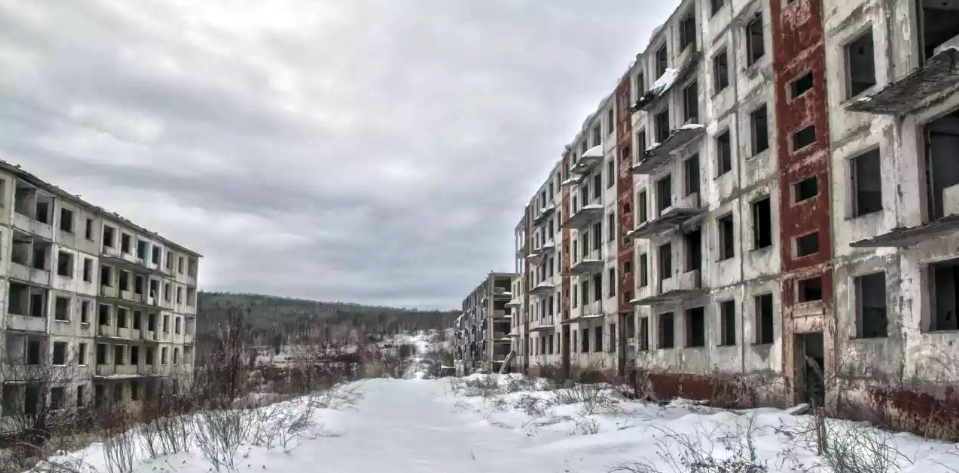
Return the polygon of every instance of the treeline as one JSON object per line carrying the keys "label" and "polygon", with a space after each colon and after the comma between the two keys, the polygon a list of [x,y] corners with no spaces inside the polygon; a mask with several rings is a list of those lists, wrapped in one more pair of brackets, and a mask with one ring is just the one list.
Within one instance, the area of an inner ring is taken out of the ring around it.
{"label": "treeline", "polygon": [[447,328],[452,324],[459,311],[423,311],[411,309],[364,305],[340,302],[325,302],[252,294],[239,294],[201,291],[198,295],[197,332],[202,333],[211,331],[229,308],[237,308],[245,313],[245,318],[257,335],[274,334],[291,335],[319,331],[323,332],[349,330],[365,334],[393,334],[401,332]]}

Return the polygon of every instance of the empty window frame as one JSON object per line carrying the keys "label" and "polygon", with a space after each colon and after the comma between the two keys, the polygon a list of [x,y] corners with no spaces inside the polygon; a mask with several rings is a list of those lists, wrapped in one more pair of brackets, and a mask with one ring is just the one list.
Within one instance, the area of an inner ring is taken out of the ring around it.
{"label": "empty window frame", "polygon": [[672,254],[671,243],[665,243],[659,247],[659,275],[661,281],[672,277]]}
{"label": "empty window frame", "polygon": [[699,121],[698,83],[694,81],[683,89],[684,119],[684,124],[691,124],[698,123]]}
{"label": "empty window frame", "polygon": [[640,317],[639,320],[639,334],[637,350],[641,351],[645,351],[649,350],[649,321],[648,317]]}
{"label": "empty window frame", "polygon": [[794,238],[794,253],[797,258],[813,255],[819,253],[819,236],[818,231]]}
{"label": "empty window frame", "polygon": [[765,52],[763,25],[761,13],[757,13],[745,26],[746,46],[746,56],[747,66],[751,66],[760,60],[764,56]]}
{"label": "empty window frame", "polygon": [[615,214],[611,212],[607,216],[607,237],[608,235],[607,241],[613,241],[616,233]]}
{"label": "empty window frame", "polygon": [[668,174],[657,181],[657,215],[662,215],[664,211],[672,206],[672,179],[670,174]]}
{"label": "empty window frame", "polygon": [[665,73],[668,66],[668,51],[667,46],[665,43],[656,51],[656,71],[657,77],[661,77]]}
{"label": "empty window frame", "polygon": [[67,342],[53,342],[53,365],[65,365],[67,362],[67,354],[68,346]]}
{"label": "empty window frame", "polygon": [[791,140],[792,151],[795,152],[799,151],[815,143],[816,141],[816,129],[815,125],[811,125],[792,133]]}
{"label": "empty window frame", "polygon": [[686,310],[686,347],[703,347],[706,343],[706,334],[705,311],[703,307],[697,307]]}
{"label": "empty window frame", "polygon": [[767,344],[772,344],[774,341],[774,312],[773,298],[772,294],[764,294],[755,296],[756,344],[762,345]]}
{"label": "empty window frame", "polygon": [[886,286],[885,275],[883,272],[855,277],[856,317],[857,338],[887,338],[888,332],[886,298]]}
{"label": "empty window frame", "polygon": [[959,299],[957,295],[959,291],[959,258],[928,265],[928,277],[931,283],[930,288],[933,292],[929,316],[924,316],[924,329],[928,331],[936,331],[959,330],[959,319],[957,315],[959,311]]}
{"label": "empty window frame", "polygon": [[769,147],[769,139],[767,105],[763,104],[750,113],[750,123],[752,155],[754,156],[768,149]]}
{"label": "empty window frame", "polygon": [[638,223],[645,223],[648,219],[648,210],[647,195],[647,191],[644,189],[638,193],[637,201],[638,217]]}
{"label": "empty window frame", "polygon": [[817,196],[818,194],[818,180],[816,176],[812,176],[801,181],[793,185],[793,200],[795,204]]}
{"label": "empty window frame", "polygon": [[595,336],[594,340],[593,351],[596,352],[601,352],[603,345],[603,325],[598,326],[594,327],[594,336]]}
{"label": "empty window frame", "polygon": [[74,218],[73,213],[70,209],[62,208],[60,210],[60,216],[59,227],[61,231],[72,234],[74,231]]}
{"label": "empty window frame", "polygon": [[686,271],[693,271],[701,269],[702,253],[702,241],[701,230],[697,229],[684,235],[684,239],[686,250]]}
{"label": "empty window frame", "polygon": [[721,261],[735,257],[734,219],[731,213],[717,219],[719,251],[719,260]]}
{"label": "empty window frame", "polygon": [[710,15],[715,15],[725,4],[725,0],[709,0],[710,10]]}
{"label": "empty window frame", "polygon": [[852,198],[851,207],[853,218],[883,210],[882,201],[882,179],[880,165],[880,150],[876,148],[850,159],[850,170]]}
{"label": "empty window frame", "polygon": [[716,137],[717,165],[717,176],[721,176],[732,170],[732,153],[730,132],[726,129]]}
{"label": "empty window frame", "polygon": [[789,84],[789,91],[790,99],[795,99],[800,97],[813,88],[814,82],[812,71],[810,71],[798,77]]}
{"label": "empty window frame", "polygon": [[822,276],[813,277],[796,281],[796,302],[802,303],[804,302],[821,301],[823,296],[822,291],[823,291],[822,280]]}
{"label": "empty window frame", "polygon": [[847,74],[847,97],[852,98],[857,96],[876,85],[876,73],[874,49],[872,30],[870,29],[846,45],[845,50]]}
{"label": "empty window frame", "polygon": [[57,257],[57,275],[67,277],[73,278],[73,265],[74,255],[65,251],[59,251]]}
{"label": "empty window frame", "polygon": [[607,184],[606,188],[608,189],[612,187],[616,182],[615,165],[615,161],[611,159],[607,164]]}
{"label": "empty window frame", "polygon": [[670,136],[669,108],[667,108],[655,115],[654,121],[655,129],[655,138],[658,143],[662,143]]}
{"label": "empty window frame", "polygon": [[736,321],[735,300],[727,300],[719,303],[720,338],[719,345],[724,346],[731,346],[736,345],[737,341],[736,332]]}
{"label": "empty window frame", "polygon": [[691,156],[683,161],[685,186],[685,195],[688,196],[694,193],[700,192],[700,175],[699,170],[700,166],[698,153]]}
{"label": "empty window frame", "polygon": [[59,296],[55,298],[55,320],[62,321],[70,321],[70,299],[65,297],[59,297]]}
{"label": "empty window frame", "polygon": [[752,202],[753,226],[753,249],[762,249],[772,246],[772,231],[771,208],[771,201],[768,196]]}
{"label": "empty window frame", "polygon": [[717,94],[729,86],[729,78],[728,55],[727,49],[723,48],[713,56],[713,78],[714,94]]}
{"label": "empty window frame", "polygon": [[640,288],[648,286],[648,254],[644,253],[639,256],[639,286]]}
{"label": "empty window frame", "polygon": [[695,8],[692,8],[684,17],[681,21],[679,27],[680,25],[680,50],[682,51],[691,46],[695,47],[696,41],[696,31]]}
{"label": "empty window frame", "polygon": [[675,344],[674,325],[674,314],[671,312],[667,312],[659,315],[659,328],[658,332],[659,336],[658,344],[658,348],[665,349],[669,349],[674,348]]}

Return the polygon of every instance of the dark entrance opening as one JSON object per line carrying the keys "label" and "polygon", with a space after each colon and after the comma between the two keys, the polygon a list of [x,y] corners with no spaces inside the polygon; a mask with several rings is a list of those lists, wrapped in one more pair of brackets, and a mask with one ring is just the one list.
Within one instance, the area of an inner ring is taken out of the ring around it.
{"label": "dark entrance opening", "polygon": [[824,376],[824,347],[823,334],[819,332],[798,335],[800,362],[802,378],[801,383],[802,400],[816,407],[824,406],[825,395]]}

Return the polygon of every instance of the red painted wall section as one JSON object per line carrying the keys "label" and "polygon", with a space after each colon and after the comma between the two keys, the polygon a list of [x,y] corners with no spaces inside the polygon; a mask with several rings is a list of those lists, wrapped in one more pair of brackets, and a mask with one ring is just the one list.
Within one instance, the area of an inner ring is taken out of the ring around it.
{"label": "red painted wall section", "polygon": [[[571,304],[570,279],[569,271],[571,264],[571,252],[570,248],[571,230],[567,228],[562,228],[560,249],[561,253],[561,264],[560,269],[562,276],[562,301],[561,314],[563,314],[563,321],[568,320],[570,316]],[[571,205],[570,188],[564,185],[561,189],[562,201],[560,209],[561,215],[560,224],[564,225],[571,215]],[[572,158],[568,152],[563,159],[561,176],[564,181],[569,178],[569,169]]]}
{"label": "red painted wall section", "polygon": [[[618,283],[617,288],[619,312],[633,312],[633,306],[628,303],[633,297],[632,293],[634,286],[634,245],[632,240],[624,240],[622,235],[634,229],[633,177],[630,171],[633,157],[632,148],[632,118],[629,109],[631,74],[627,73],[621,80],[615,92],[617,111],[616,137],[617,141],[617,227],[618,249],[617,264]],[[627,263],[631,270],[627,273],[623,270]]]}
{"label": "red painted wall section", "polygon": [[[782,284],[784,309],[794,305],[794,281],[799,277],[823,275],[823,305],[830,305],[833,290],[829,265],[832,255],[830,228],[829,168],[830,164],[828,122],[821,4],[820,0],[798,0],[788,5],[778,0],[771,0],[769,4],[772,36],[775,95],[775,117],[777,133],[780,199],[780,244],[784,276]],[[818,231],[819,253],[803,257],[796,257],[794,251],[794,239]],[[797,203],[793,202],[793,186],[812,176],[817,177],[818,196]],[[793,99],[788,95],[789,83],[808,72],[813,72],[814,87],[801,96]],[[809,126],[815,126],[815,143],[793,152],[793,133]]]}

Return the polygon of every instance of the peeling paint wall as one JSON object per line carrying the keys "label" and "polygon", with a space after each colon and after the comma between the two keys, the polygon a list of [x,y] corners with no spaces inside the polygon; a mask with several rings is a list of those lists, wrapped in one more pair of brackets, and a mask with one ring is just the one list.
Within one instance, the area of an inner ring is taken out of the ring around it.
{"label": "peeling paint wall", "polygon": [[[822,5],[820,0],[798,0],[788,4],[774,0],[769,2],[773,48],[776,123],[779,131],[778,144],[780,203],[780,246],[784,276],[781,280],[784,360],[784,372],[791,383],[793,400],[799,402],[802,396],[802,372],[806,362],[796,334],[822,332],[826,348],[825,365],[826,377],[830,376],[832,367],[831,346],[834,340],[833,283],[830,262],[832,255],[829,172],[830,143],[828,110],[826,98],[825,55],[823,36]],[[821,301],[801,302],[796,293],[798,280],[821,277]],[[818,231],[818,252],[802,257],[796,253],[797,238]],[[794,197],[795,185],[811,177],[816,177],[818,194],[798,203]],[[790,95],[790,83],[810,72],[813,78],[812,88],[796,98]],[[815,126],[815,141],[805,146],[799,144],[797,132]]]}
{"label": "peeling paint wall", "polygon": [[[954,235],[925,239],[903,248],[854,248],[850,243],[929,223],[923,125],[959,108],[959,94],[954,90],[925,101],[919,109],[899,117],[849,111],[845,108],[861,96],[870,96],[910,74],[921,65],[919,18],[913,2],[886,0],[823,0],[826,66],[830,115],[832,211],[835,278],[835,352],[836,386],[833,400],[843,408],[864,410],[862,418],[881,414],[894,417],[898,426],[930,425],[930,416],[956,415],[959,404],[952,387],[959,383],[959,333],[952,331],[929,331],[924,328],[932,313],[934,288],[929,275],[929,264],[959,257],[959,238]],[[885,276],[887,337],[863,338],[857,329],[860,319],[856,277],[881,273]],[[853,160],[869,150],[879,150],[882,210],[861,215],[854,213]],[[875,66],[875,84],[854,98],[847,85],[847,44],[865,34],[872,34]]]}

